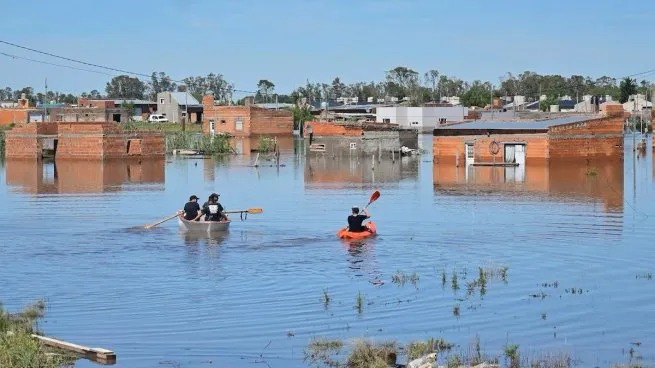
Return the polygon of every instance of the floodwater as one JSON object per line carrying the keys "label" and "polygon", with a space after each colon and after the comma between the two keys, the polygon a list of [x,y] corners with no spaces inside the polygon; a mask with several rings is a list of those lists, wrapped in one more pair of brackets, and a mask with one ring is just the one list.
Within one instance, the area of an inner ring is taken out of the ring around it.
{"label": "floodwater", "polygon": [[[474,337],[479,337],[483,352],[501,357],[504,344],[519,344],[524,356],[565,351],[585,366],[605,366],[637,359],[655,363],[654,313],[655,189],[651,141],[646,152],[634,159],[631,138],[626,139],[625,158],[600,162],[556,163],[515,168],[460,168],[433,165],[431,154],[382,162],[371,171],[371,160],[302,155],[293,141],[283,146],[280,168],[260,157],[258,169],[250,166],[256,158],[246,154],[223,160],[167,157],[167,161],[70,162],[42,163],[18,161],[0,162],[0,300],[12,310],[39,298],[47,298],[48,312],[42,328],[47,334],[77,343],[116,350],[119,367],[304,367],[303,350],[313,337],[393,339],[401,343],[440,336],[459,345],[456,350],[466,351]],[[181,233],[173,219],[149,231],[137,227],[169,215],[182,206],[191,193],[204,198],[217,191],[226,209],[263,208],[264,212],[241,221],[235,216],[229,233],[215,238]],[[370,208],[379,229],[379,237],[352,246],[334,237],[353,205],[365,205],[374,188],[383,194]],[[479,267],[496,271],[507,267],[506,276],[489,278],[483,291],[466,287],[479,274]],[[392,276],[417,274],[415,282],[397,283]],[[358,293],[365,299],[361,311],[355,307]],[[431,136],[423,136],[425,148],[431,147]],[[95,366],[88,361],[79,361],[78,367]],[[453,274],[457,275],[459,289],[453,288]],[[331,297],[328,304],[323,303],[324,291]]]}

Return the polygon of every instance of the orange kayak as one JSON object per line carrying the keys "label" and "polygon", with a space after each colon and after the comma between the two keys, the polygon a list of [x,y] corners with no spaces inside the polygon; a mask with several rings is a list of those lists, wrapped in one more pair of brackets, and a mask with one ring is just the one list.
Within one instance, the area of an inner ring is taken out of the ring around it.
{"label": "orange kayak", "polygon": [[373,221],[367,221],[364,225],[369,231],[356,232],[352,232],[348,231],[348,227],[344,227],[340,229],[337,233],[337,237],[344,239],[359,239],[368,237],[376,235],[376,227]]}

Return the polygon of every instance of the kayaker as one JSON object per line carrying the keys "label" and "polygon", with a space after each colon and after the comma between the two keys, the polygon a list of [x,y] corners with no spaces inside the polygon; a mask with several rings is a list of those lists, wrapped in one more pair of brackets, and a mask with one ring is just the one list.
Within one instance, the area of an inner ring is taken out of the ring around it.
{"label": "kayaker", "polygon": [[352,209],[352,214],[347,218],[348,224],[348,230],[351,232],[359,232],[368,231],[368,229],[363,225],[363,221],[370,218],[370,215],[366,209],[363,210],[364,214],[359,214],[360,209],[355,205]]}
{"label": "kayaker", "polygon": [[188,202],[185,204],[183,212],[184,214],[184,219],[191,221],[197,221],[201,218],[202,212],[200,206],[197,202],[199,198],[195,195],[191,195]]}
{"label": "kayaker", "polygon": [[207,202],[203,204],[202,212],[205,216],[205,221],[218,221],[227,220],[227,218],[223,212],[224,210],[223,206],[218,202],[219,194],[213,193],[209,197]]}

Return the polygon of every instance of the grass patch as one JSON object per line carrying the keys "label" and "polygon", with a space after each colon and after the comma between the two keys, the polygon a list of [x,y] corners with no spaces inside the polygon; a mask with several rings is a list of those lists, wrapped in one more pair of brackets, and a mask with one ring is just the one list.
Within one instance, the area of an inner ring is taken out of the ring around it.
{"label": "grass patch", "polygon": [[419,275],[415,272],[411,274],[407,274],[403,272],[399,271],[398,271],[393,275],[392,276],[392,282],[399,285],[403,285],[409,282],[410,283],[415,286],[416,286],[417,283],[419,279]]}
{"label": "grass patch", "polygon": [[37,321],[43,317],[45,310],[45,302],[39,301],[17,313],[8,313],[0,303],[0,367],[43,368],[51,368],[72,367],[76,357],[56,351],[44,345],[39,341],[30,336],[33,333],[38,333]]}
{"label": "grass patch", "polygon": [[336,339],[318,338],[320,339],[313,339],[308,345],[308,346],[304,351],[304,360],[313,366],[319,366],[338,367],[343,366],[337,358],[341,352],[344,345],[343,341]]}
{"label": "grass patch", "polygon": [[367,340],[357,340],[347,360],[347,367],[352,368],[386,368],[395,366],[397,357],[398,348],[396,343],[392,341],[384,342],[377,344]]}
{"label": "grass patch", "polygon": [[166,151],[171,152],[177,149],[190,149],[203,151],[206,154],[222,154],[232,152],[228,136],[220,135],[209,136],[197,133],[183,132],[172,133],[166,134]]}

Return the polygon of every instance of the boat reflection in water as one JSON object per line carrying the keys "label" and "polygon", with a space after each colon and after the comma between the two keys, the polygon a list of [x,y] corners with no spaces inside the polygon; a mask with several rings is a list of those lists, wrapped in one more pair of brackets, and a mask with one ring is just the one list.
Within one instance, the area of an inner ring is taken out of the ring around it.
{"label": "boat reflection in water", "polygon": [[305,155],[304,180],[306,188],[328,188],[339,189],[350,186],[359,186],[363,184],[380,184],[397,183],[402,180],[418,180],[420,156],[405,156],[397,158],[393,161],[389,158],[384,158],[378,162],[377,157],[374,163],[371,157],[366,158],[358,155],[352,155],[335,156],[313,152]]}
{"label": "boat reflection in water", "polygon": [[602,203],[604,212],[623,212],[624,182],[624,165],[622,157],[610,157],[599,160],[551,160],[547,162],[528,163],[524,166],[510,167],[488,166],[462,166],[433,164],[433,178],[434,190],[441,194],[482,194],[487,193],[516,195],[525,194],[531,196],[545,195],[550,200]]}
{"label": "boat reflection in water", "polygon": [[[161,159],[99,160],[35,160],[11,159],[6,161],[6,184],[19,187],[23,192],[39,194],[109,192],[127,190],[142,190],[144,184],[154,184],[162,187],[165,180],[165,160]],[[153,190],[152,186],[147,186],[146,190]]]}

